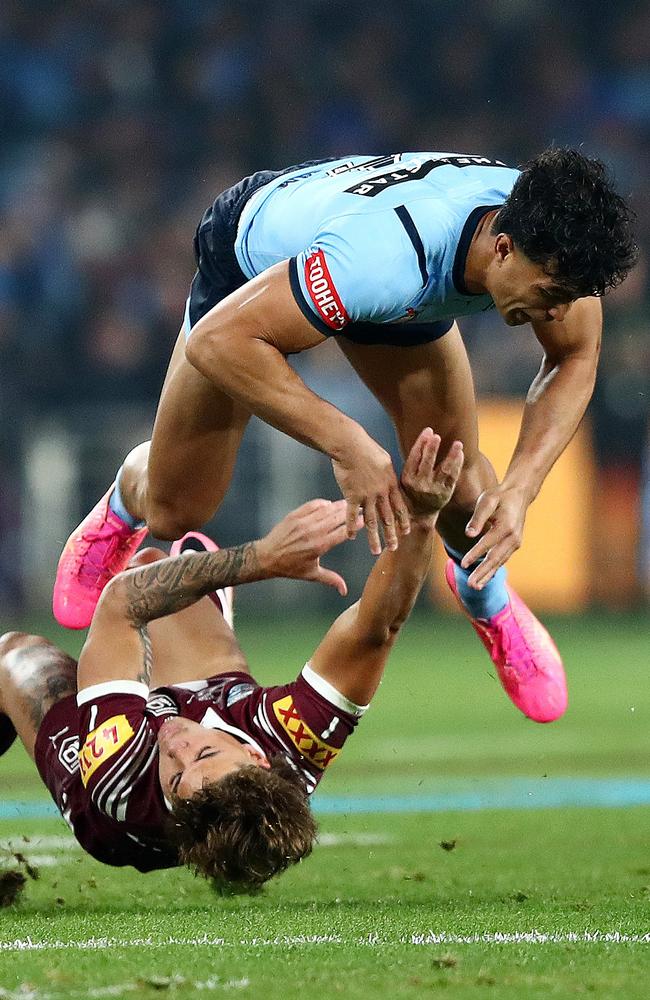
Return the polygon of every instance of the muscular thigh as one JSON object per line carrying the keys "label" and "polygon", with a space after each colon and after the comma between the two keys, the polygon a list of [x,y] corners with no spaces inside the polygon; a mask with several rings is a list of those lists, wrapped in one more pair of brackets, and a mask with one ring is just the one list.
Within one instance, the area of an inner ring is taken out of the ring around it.
{"label": "muscular thigh", "polygon": [[232,474],[239,444],[250,415],[248,411],[221,391],[189,364],[185,357],[185,336],[181,330],[164,384],[156,416],[148,464],[148,503],[153,509],[148,523],[157,522],[156,510],[181,510],[190,527],[197,527],[211,517],[226,493]]}
{"label": "muscular thigh", "polygon": [[478,451],[477,415],[473,381],[468,357],[456,323],[449,332],[439,339],[422,345],[407,347],[377,345],[367,346],[352,343],[343,337],[336,339],[339,346],[364,382],[382,404],[394,422],[403,452],[407,453],[424,426],[430,426],[442,436],[444,445],[455,439],[463,440],[466,458],[471,460]]}

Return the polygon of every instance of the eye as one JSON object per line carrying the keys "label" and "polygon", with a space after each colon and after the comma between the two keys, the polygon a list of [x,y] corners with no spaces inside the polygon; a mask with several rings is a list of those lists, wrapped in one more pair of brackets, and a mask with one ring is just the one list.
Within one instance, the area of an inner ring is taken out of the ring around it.
{"label": "eye", "polygon": [[170,783],[170,787],[173,792],[177,791],[182,776],[182,772],[178,772],[172,776]]}
{"label": "eye", "polygon": [[203,747],[199,752],[196,757],[197,761],[203,760],[217,755],[220,751],[215,749],[211,747]]}

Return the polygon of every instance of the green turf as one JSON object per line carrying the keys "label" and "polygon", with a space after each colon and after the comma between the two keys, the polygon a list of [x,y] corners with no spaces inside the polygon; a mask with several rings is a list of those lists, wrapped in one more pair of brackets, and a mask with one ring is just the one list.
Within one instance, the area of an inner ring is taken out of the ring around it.
{"label": "green turf", "polygon": [[[650,943],[583,942],[583,933],[650,934],[650,808],[620,810],[570,809],[400,815],[326,816],[320,821],[323,834],[349,839],[318,847],[311,858],[253,899],[219,899],[184,871],[147,876],[103,867],[75,851],[39,844],[39,837],[66,834],[62,821],[0,821],[0,839],[12,836],[24,855],[56,860],[40,864],[40,879],[28,882],[21,904],[0,912],[0,941],[77,942],[109,937],[122,944],[96,951],[75,949],[0,953],[0,999],[29,996],[37,1000],[99,996],[188,997],[228,994],[254,998],[377,997],[532,998],[581,996],[647,998]],[[503,775],[649,775],[648,620],[592,619],[553,626],[569,668],[572,702],[566,717],[554,726],[534,726],[515,713],[490,674],[488,660],[460,622],[418,617],[405,632],[373,708],[322,785],[327,794],[385,793],[411,795],[453,786],[454,780]],[[314,621],[288,632],[286,628],[240,629],[253,667],[262,681],[285,679],[309,654],[323,627]],[[34,798],[39,792],[29,764],[14,750],[0,764],[0,786],[4,798]],[[529,933],[559,935],[559,943],[437,943],[431,935],[463,936]],[[168,944],[204,935],[212,944]],[[370,844],[348,841],[358,835],[375,840]],[[457,843],[446,852],[439,842]]]}

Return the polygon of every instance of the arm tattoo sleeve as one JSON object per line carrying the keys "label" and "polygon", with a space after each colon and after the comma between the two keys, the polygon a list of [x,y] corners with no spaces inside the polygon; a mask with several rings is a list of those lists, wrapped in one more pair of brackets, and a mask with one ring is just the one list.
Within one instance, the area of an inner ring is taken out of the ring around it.
{"label": "arm tattoo sleeve", "polygon": [[162,560],[123,574],[126,590],[127,616],[134,626],[140,627],[150,621],[182,610],[217,588],[263,579],[254,541],[240,546],[213,552],[193,553]]}
{"label": "arm tattoo sleeve", "polygon": [[136,680],[141,682],[148,686],[150,685],[150,681],[153,658],[151,641],[146,624],[142,624],[138,629],[139,634],[143,645],[143,664],[141,672],[137,675]]}

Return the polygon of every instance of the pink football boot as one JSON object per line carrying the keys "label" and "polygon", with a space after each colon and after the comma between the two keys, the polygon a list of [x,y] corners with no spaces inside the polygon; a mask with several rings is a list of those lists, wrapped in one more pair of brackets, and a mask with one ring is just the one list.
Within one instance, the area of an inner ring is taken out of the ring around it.
{"label": "pink football boot", "polygon": [[555,721],[566,711],[568,700],[565,673],[560,655],[548,632],[531,612],[515,591],[508,587],[509,604],[490,619],[472,619],[460,599],[455,577],[453,560],[449,559],[446,565],[445,576],[449,586],[492,659],[506,693],[523,714],[534,721],[542,723]]}
{"label": "pink football boot", "polygon": [[[173,542],[170,551],[170,556],[177,556],[187,552],[218,551],[219,547],[213,540],[200,532],[189,531],[182,538]],[[230,586],[216,591],[208,595],[219,609],[228,625],[233,629],[233,618],[234,588]]]}
{"label": "pink football boot", "polygon": [[90,625],[96,605],[105,586],[111,579],[125,568],[147,533],[147,527],[133,529],[128,525],[109,508],[108,502],[113,489],[113,485],[70,536],[59,560],[53,594],[53,613],[59,624],[72,629],[83,629]]}

